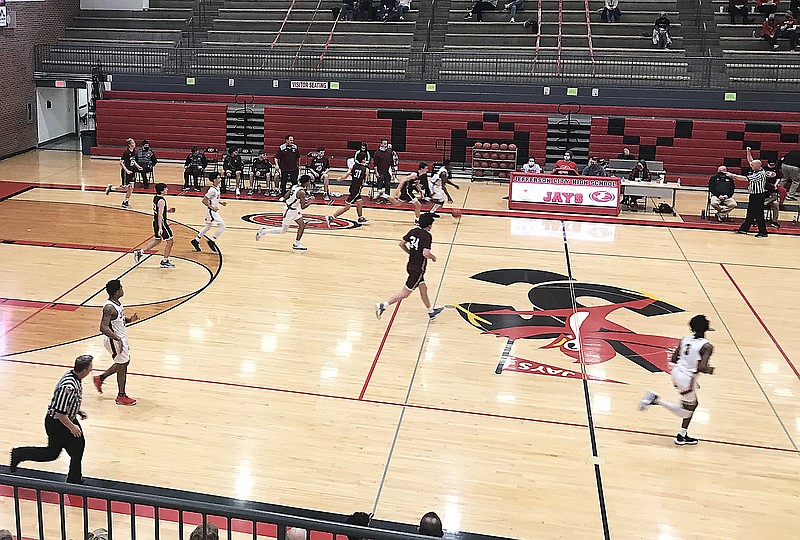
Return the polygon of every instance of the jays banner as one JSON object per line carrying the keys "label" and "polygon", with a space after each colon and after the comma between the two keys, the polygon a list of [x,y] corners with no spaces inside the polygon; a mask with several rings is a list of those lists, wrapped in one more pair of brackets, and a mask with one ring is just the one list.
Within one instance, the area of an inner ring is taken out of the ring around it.
{"label": "jays banner", "polygon": [[[460,303],[455,306],[462,318],[483,333],[505,338],[507,342],[496,369],[497,374],[509,371],[539,374],[557,377],[620,382],[606,379],[598,379],[581,371],[565,369],[513,356],[511,350],[516,339],[547,340],[540,348],[545,349],[558,348],[565,355],[584,365],[593,365],[605,362],[619,355],[651,373],[666,371],[672,349],[678,344],[679,340],[671,337],[639,333],[607,319],[616,310],[626,310],[645,317],[655,317],[683,312],[683,309],[641,292],[610,285],[578,281],[562,274],[548,271],[527,269],[496,269],[475,274],[470,278],[503,286],[527,282],[532,286],[528,293],[529,308],[518,309],[512,306],[469,302]],[[587,299],[606,301],[601,305],[588,305]]]}

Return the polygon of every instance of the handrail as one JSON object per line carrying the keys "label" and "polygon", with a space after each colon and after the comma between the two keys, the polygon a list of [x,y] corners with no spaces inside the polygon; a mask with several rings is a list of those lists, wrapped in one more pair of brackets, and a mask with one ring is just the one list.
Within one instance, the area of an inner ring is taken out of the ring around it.
{"label": "handrail", "polygon": [[563,11],[563,0],[559,0],[558,5],[558,25],[557,48],[557,58],[556,75],[559,76],[561,75],[561,64],[562,42],[562,33]]}
{"label": "handrail", "polygon": [[542,23],[542,12],[543,14],[542,6],[543,0],[538,0],[537,15],[537,34],[535,46],[535,53],[533,63],[533,73],[535,74],[536,67],[540,50],[541,35]]}
{"label": "handrail", "polygon": [[591,18],[590,13],[589,0],[584,0],[587,30],[588,45],[591,58],[592,66],[592,76],[596,75],[596,66],[594,53],[593,46],[593,41],[591,27]]}
{"label": "handrail", "polygon": [[288,10],[287,11],[282,24],[270,47],[271,51],[275,46],[281,35],[287,21],[292,11],[295,4],[296,0],[292,0]]}
{"label": "handrail", "polygon": [[437,4],[437,0],[431,0],[430,15],[427,26],[426,36],[426,40],[422,50],[426,52],[430,50],[430,45],[432,29],[435,22]]}
{"label": "handrail", "polygon": [[318,3],[310,20],[306,31],[294,57],[292,62],[292,66],[296,65],[296,61],[297,61],[300,55],[302,49],[310,32],[312,26],[315,21],[321,5],[322,0],[318,0]]}
{"label": "handrail", "polygon": [[340,10],[333,24],[327,40],[324,45],[323,50],[319,57],[317,65],[317,69],[321,68],[322,61],[328,49],[335,31],[337,25],[341,17],[342,11]]}
{"label": "handrail", "polygon": [[[14,488],[15,501],[19,500],[21,490],[29,489],[37,491],[37,500],[42,492],[59,494],[59,504],[64,505],[64,495],[72,495],[84,498],[80,503],[86,513],[88,499],[107,501],[108,519],[111,519],[111,502],[121,502],[131,505],[131,528],[135,527],[135,505],[153,508],[156,516],[161,509],[201,514],[205,523],[207,516],[218,516],[230,520],[235,519],[254,523],[264,523],[278,526],[278,538],[285,537],[285,527],[301,527],[309,531],[319,531],[334,534],[339,534],[378,540],[424,540],[429,537],[374,527],[364,527],[337,522],[245,507],[237,500],[232,504],[228,505],[210,502],[167,497],[159,495],[147,495],[90,485],[69,484],[36,478],[0,473],[0,486],[10,486]],[[15,505],[17,537],[21,538],[19,505]],[[84,527],[88,527],[88,522],[84,519]]]}

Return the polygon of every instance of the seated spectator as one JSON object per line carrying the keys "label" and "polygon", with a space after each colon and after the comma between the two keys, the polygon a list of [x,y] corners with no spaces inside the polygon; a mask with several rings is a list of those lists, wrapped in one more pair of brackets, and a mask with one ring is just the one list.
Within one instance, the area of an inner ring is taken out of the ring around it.
{"label": "seated spectator", "polygon": [[189,540],[219,540],[219,531],[217,526],[211,523],[206,523],[205,532],[205,537],[204,535],[203,526],[204,525],[200,524],[191,532]]}
{"label": "seated spectator", "polygon": [[515,18],[517,12],[523,9],[524,4],[524,0],[512,0],[504,6],[506,11],[511,11],[511,17],[509,22],[514,23],[516,22]]}
{"label": "seated spectator", "polygon": [[670,22],[666,12],[662,12],[660,16],[655,20],[652,35],[652,43],[660,48],[671,48],[672,40],[670,34]]}
{"label": "seated spectator", "polygon": [[754,21],[748,17],[747,10],[747,0],[729,0],[728,4],[728,8],[730,20],[730,24],[736,24],[735,19],[737,15],[740,15],[742,19],[742,24],[752,23]]}
{"label": "seated spectator", "polygon": [[498,0],[477,0],[473,6],[470,11],[466,16],[465,19],[471,19],[474,15],[479,23],[482,21],[482,15],[483,11],[491,10],[495,10],[498,4]]}
{"label": "seated spectator", "polygon": [[572,160],[572,155],[571,151],[566,151],[562,159],[557,161],[554,166],[552,173],[557,174],[578,175],[579,173],[577,164]]}
{"label": "seated spectator", "polygon": [[631,160],[635,161],[637,159],[636,155],[631,153],[629,149],[630,148],[623,148],[622,152],[617,156],[617,159],[627,160]]}
{"label": "seated spectator", "polygon": [[146,190],[149,186],[150,175],[157,163],[157,158],[153,151],[151,150],[149,140],[143,140],[141,149],[137,151],[135,158],[141,169],[139,170],[142,180],[143,186]]}
{"label": "seated spectator", "polygon": [[522,168],[522,172],[529,173],[539,174],[543,171],[540,165],[536,163],[535,158],[536,157],[530,156],[527,163],[523,164]]}
{"label": "seated spectator", "polygon": [[290,527],[286,532],[285,536],[286,540],[307,540],[308,536],[306,529],[295,527]]}
{"label": "seated spectator", "polygon": [[[235,192],[236,196],[240,196],[240,184],[244,167],[243,161],[238,152],[238,149],[234,147],[228,147],[223,162],[223,177],[227,179],[235,178]],[[225,187],[221,190],[222,194],[226,192],[226,188]],[[226,182],[223,182],[222,186],[225,186]]]}
{"label": "seated spectator", "polygon": [[340,8],[340,20],[345,21],[352,21],[354,16],[355,8],[355,0],[342,0],[342,4]]}
{"label": "seated spectator", "polygon": [[780,169],[783,180],[783,186],[788,189],[787,198],[792,201],[797,200],[797,192],[800,185],[800,149],[796,149],[788,152],[780,159]]}
{"label": "seated spectator", "polygon": [[710,205],[716,212],[716,221],[726,221],[730,219],[729,213],[738,206],[733,197],[734,195],[735,186],[732,178],[727,175],[727,168],[724,166],[720,166],[716,175],[710,177],[708,186],[710,197]]}
{"label": "seated spectator", "polygon": [[412,0],[399,0],[397,10],[400,22],[401,21],[405,20],[405,16],[411,8],[411,4]]}
{"label": "seated spectator", "polygon": [[[199,180],[202,176],[207,165],[207,160],[204,154],[200,151],[199,146],[195,145],[191,148],[191,152],[187,157],[184,164],[184,184],[182,192],[186,192],[190,190],[190,177],[194,179],[194,191],[199,192],[200,188]],[[224,182],[223,184],[223,193],[224,191]]]}
{"label": "seated spectator", "polygon": [[313,181],[322,181],[324,190],[323,194],[323,198],[326,202],[330,200],[329,185],[329,175],[330,165],[329,160],[325,155],[325,150],[323,147],[319,147],[317,151],[313,154],[313,158],[310,166],[310,170]]}
{"label": "seated spectator", "polygon": [[[368,514],[364,512],[355,512],[346,519],[345,523],[352,525],[355,525],[365,527],[369,526],[372,518],[372,514]],[[361,537],[356,537],[349,535],[347,535],[348,540],[362,540]]]}
{"label": "seated spectator", "polygon": [[765,15],[776,14],[780,0],[756,0],[756,10]]}
{"label": "seated spectator", "polygon": [[778,28],[778,37],[789,39],[789,50],[795,50],[797,46],[799,31],[797,21],[791,11],[787,11],[782,22]]}
{"label": "seated spectator", "polygon": [[261,150],[257,158],[252,161],[251,168],[252,171],[251,188],[247,194],[252,195],[255,190],[256,194],[261,188],[261,183],[264,182],[264,192],[271,195],[277,192],[273,185],[273,176],[272,171],[273,167],[268,158],[266,150]]}
{"label": "seated spectator", "polygon": [[786,189],[778,185],[778,176],[775,163],[769,163],[764,168],[766,179],[765,185],[768,195],[764,202],[764,209],[769,215],[768,225],[774,228],[780,228],[779,219],[780,206],[784,201],[786,197]]}
{"label": "seated spectator", "polygon": [[777,21],[774,13],[767,16],[762,25],[760,37],[766,41],[772,50],[776,50],[779,47],[777,43],[778,30]]}
{"label": "seated spectator", "polygon": [[604,7],[600,10],[602,22],[614,23],[619,21],[621,17],[621,12],[618,6],[618,0],[604,0]]}
{"label": "seated spectator", "polygon": [[[649,182],[652,178],[645,159],[640,159],[633,168],[629,174],[628,181],[645,181]],[[627,205],[631,211],[636,212],[639,208],[638,201],[643,197],[639,196],[624,196],[622,202],[623,205]]]}
{"label": "seated spectator", "polygon": [[434,512],[428,512],[421,518],[418,530],[419,534],[423,536],[439,537],[440,538],[444,536],[442,522],[438,515]]}
{"label": "seated spectator", "polygon": [[380,17],[382,21],[386,21],[394,17],[397,13],[397,0],[381,0]]}
{"label": "seated spectator", "polygon": [[368,152],[368,147],[366,142],[362,142],[360,146],[359,150],[356,151],[354,155],[354,159],[357,160],[360,153],[363,153],[366,157],[368,164],[372,157],[369,151]]}
{"label": "seated spectator", "polygon": [[595,156],[590,159],[589,162],[582,172],[582,175],[587,176],[606,176],[606,172],[603,166],[601,166],[599,162],[599,158]]}
{"label": "seated spectator", "polygon": [[355,4],[354,15],[354,20],[367,21],[372,20],[373,16],[373,8],[371,0],[356,0]]}
{"label": "seated spectator", "polygon": [[13,540],[13,537],[10,531],[6,529],[0,529],[0,540]]}

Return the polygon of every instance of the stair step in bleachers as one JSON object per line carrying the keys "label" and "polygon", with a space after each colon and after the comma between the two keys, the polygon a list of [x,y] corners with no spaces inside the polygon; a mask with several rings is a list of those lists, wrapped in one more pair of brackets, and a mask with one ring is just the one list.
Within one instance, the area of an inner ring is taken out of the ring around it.
{"label": "stair step in bleachers", "polygon": [[[247,31],[278,32],[282,27],[284,33],[299,33],[312,32],[329,34],[333,23],[329,21],[316,21],[312,23],[305,21],[289,21],[284,24],[282,20],[247,22],[231,19],[214,19],[214,31]],[[405,22],[388,25],[377,21],[361,22],[344,21],[338,23],[336,27],[334,37],[346,33],[371,34],[414,33],[415,22]]]}
{"label": "stair step in bleachers", "polygon": [[[278,35],[277,32],[258,31],[210,30],[207,37],[212,41],[222,41],[246,45],[262,43],[271,44]],[[280,34],[279,40],[283,43],[305,43],[311,45],[323,45],[329,40],[330,32],[284,32]],[[370,42],[374,34],[370,33],[355,32],[343,33],[336,32],[333,36],[332,43],[341,44],[349,44],[363,48],[365,43]],[[381,34],[380,39],[382,45],[410,46],[413,39],[413,33],[404,33],[398,32]]]}
{"label": "stair step in bleachers", "polygon": [[125,29],[137,30],[145,32],[156,29],[179,30],[186,30],[188,23],[188,19],[168,18],[163,18],[123,17],[119,16],[113,17],[91,17],[82,16],[74,18],[71,28],[79,29],[88,29],[92,30],[102,28]]}
{"label": "stair step in bleachers", "polygon": [[[265,8],[251,9],[231,9],[227,7],[219,10],[217,18],[221,20],[238,20],[244,22],[269,21],[283,21],[287,13],[286,9]],[[331,10],[300,9],[294,8],[289,16],[291,20],[297,22],[308,22],[312,20],[331,24],[334,20]],[[405,15],[405,21],[394,21],[382,23],[386,28],[395,25],[414,24],[419,15],[419,10],[412,9]],[[337,24],[367,24],[372,21],[341,21]]]}

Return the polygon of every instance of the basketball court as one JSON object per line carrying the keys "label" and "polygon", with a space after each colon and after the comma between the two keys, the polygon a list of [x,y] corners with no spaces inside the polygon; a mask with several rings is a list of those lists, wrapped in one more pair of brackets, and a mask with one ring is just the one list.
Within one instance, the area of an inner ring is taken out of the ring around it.
{"label": "basketball court", "polygon": [[[282,203],[231,199],[221,212],[229,227],[218,242],[222,253],[194,252],[189,242],[204,222],[200,197],[167,195],[175,225],[174,269],[159,269],[160,251],[136,264],[129,253],[152,235],[152,195],[135,193],[131,212],[119,208],[122,194],[106,195],[98,188],[118,178],[118,162],[83,159],[75,153],[37,151],[0,162],[4,198],[0,203],[0,389],[0,455],[17,446],[44,443],[42,420],[55,383],[79,354],[92,354],[96,372],[111,364],[98,330],[106,281],[122,276],[126,313],[143,319],[127,329],[133,353],[127,392],[140,401],[134,408],[116,407],[113,379],[100,396],[88,380],[84,386],[85,476],[345,514],[361,509],[385,521],[416,523],[426,511],[437,511],[447,530],[514,538],[778,538],[798,528],[800,408],[800,343],[794,310],[800,303],[800,267],[795,236],[773,234],[763,240],[724,231],[646,225],[671,218],[650,214],[638,225],[612,220],[535,219],[502,214],[504,186],[466,185],[454,192],[455,206],[469,210],[458,220],[444,214],[431,229],[437,262],[429,264],[425,279],[436,304],[450,306],[431,322],[416,292],[376,320],[373,305],[402,288],[406,257],[397,242],[414,224],[409,210],[365,208],[368,226],[352,227],[353,209],[330,229],[317,219],[302,238],[308,252],[292,252],[293,233],[254,240],[255,231],[282,211]],[[640,414],[636,405],[649,388],[675,402],[678,398],[664,369],[674,340],[689,333],[687,321],[702,312],[712,321],[715,375],[700,377],[699,406],[688,432],[701,441],[695,448],[672,444],[681,420],[658,406]],[[49,464],[24,463],[19,470],[67,471],[67,456]],[[160,182],[179,183],[180,165],[159,165]],[[0,497],[1,522],[13,520],[13,499]],[[335,210],[319,204],[304,213],[322,218]],[[685,203],[702,207],[703,194]]]}

